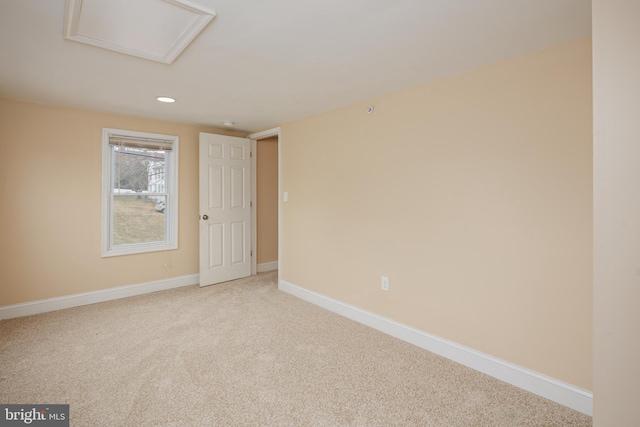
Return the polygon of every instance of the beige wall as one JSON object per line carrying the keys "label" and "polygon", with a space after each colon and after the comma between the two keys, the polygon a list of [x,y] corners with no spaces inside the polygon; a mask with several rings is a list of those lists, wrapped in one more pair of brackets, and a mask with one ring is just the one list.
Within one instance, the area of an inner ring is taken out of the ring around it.
{"label": "beige wall", "polygon": [[594,125],[594,240],[595,244],[594,339],[594,426],[600,427],[640,425],[640,411],[638,393],[640,378],[640,169],[640,57],[638,49],[640,45],[640,27],[637,20],[640,15],[640,2],[623,0],[593,0]]}
{"label": "beige wall", "polygon": [[[121,286],[198,273],[198,135],[199,131],[228,133],[222,130],[64,108],[53,107],[0,99],[0,231],[0,306]],[[101,258],[101,132],[103,127],[176,135],[180,136],[179,171],[179,250],[106,258]]]}
{"label": "beige wall", "polygon": [[278,136],[257,141],[257,190],[257,264],[278,261]]}
{"label": "beige wall", "polygon": [[[289,191],[289,201],[282,205],[281,278],[288,282],[456,342],[585,389],[592,389],[592,92],[590,39],[585,38],[330,112],[282,125],[282,191]],[[380,275],[390,276],[390,293],[380,291]],[[373,115],[366,114],[367,104],[376,106]]]}

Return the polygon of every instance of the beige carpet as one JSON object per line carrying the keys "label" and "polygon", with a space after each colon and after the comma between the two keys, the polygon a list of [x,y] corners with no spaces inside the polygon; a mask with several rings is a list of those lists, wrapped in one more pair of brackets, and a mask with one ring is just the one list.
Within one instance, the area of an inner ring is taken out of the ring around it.
{"label": "beige carpet", "polygon": [[591,418],[511,386],[278,291],[274,272],[206,288],[194,286],[72,309],[0,322],[0,403],[70,403],[71,426],[438,426],[449,427],[592,426]]}

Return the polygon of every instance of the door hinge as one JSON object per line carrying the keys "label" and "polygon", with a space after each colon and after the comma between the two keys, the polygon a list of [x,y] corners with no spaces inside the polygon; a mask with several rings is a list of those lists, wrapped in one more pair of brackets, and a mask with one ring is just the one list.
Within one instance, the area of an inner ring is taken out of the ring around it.
{"label": "door hinge", "polygon": [[252,201],[250,201],[250,207],[254,206],[252,205]]}
{"label": "door hinge", "polygon": [[250,254],[250,256],[253,256],[253,253],[251,249]]}
{"label": "door hinge", "polygon": [[254,156],[253,155],[253,153],[251,150],[250,152],[250,157]]}

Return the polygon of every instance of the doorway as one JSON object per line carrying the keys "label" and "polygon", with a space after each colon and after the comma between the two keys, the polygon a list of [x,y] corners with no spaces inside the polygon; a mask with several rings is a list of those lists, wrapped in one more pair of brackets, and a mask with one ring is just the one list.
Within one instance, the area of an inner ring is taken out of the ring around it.
{"label": "doorway", "polygon": [[278,270],[278,136],[257,140],[256,161],[257,165],[256,170],[256,199],[257,203],[256,210],[256,232],[257,238],[256,251],[257,273]]}
{"label": "doorway", "polygon": [[252,274],[270,271],[279,270],[280,256],[280,237],[281,233],[280,212],[280,158],[281,148],[280,127],[250,135],[246,138],[251,139],[252,163],[251,186],[252,190],[252,247],[254,251],[252,259]]}

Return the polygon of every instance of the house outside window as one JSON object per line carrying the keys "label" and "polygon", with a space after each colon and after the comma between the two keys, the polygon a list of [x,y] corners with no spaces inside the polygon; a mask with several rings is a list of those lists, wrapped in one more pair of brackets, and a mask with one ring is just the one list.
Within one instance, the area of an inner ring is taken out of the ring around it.
{"label": "house outside window", "polygon": [[106,128],[103,131],[102,235],[102,256],[113,256],[165,250],[177,249],[178,235],[177,183],[178,179],[178,148],[179,138],[175,136]]}

